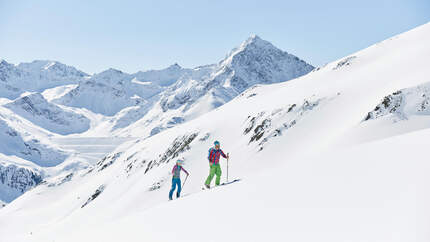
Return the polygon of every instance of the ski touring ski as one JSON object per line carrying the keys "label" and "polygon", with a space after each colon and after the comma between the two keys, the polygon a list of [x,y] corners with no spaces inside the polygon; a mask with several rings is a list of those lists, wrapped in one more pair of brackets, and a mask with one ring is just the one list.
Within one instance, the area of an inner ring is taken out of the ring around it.
{"label": "ski touring ski", "polygon": [[205,186],[202,187],[202,190],[208,190],[221,186],[223,186],[228,185],[239,181],[242,179],[234,179],[234,180],[227,182],[221,183],[220,185],[208,188]]}

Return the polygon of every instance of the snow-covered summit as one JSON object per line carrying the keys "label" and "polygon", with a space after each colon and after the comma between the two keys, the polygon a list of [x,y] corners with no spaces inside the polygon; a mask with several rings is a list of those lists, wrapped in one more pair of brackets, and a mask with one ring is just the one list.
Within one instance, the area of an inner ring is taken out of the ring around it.
{"label": "snow-covered summit", "polygon": [[178,64],[176,63],[164,69],[160,70],[154,70],[142,71],[138,72],[134,75],[138,80],[146,82],[152,82],[158,85],[165,87],[172,85],[174,83],[180,78],[185,75],[190,73],[192,71],[189,69],[183,68]]}
{"label": "snow-covered summit", "polygon": [[269,42],[262,39],[257,35],[255,34],[253,34],[249,37],[237,47],[231,50],[225,59],[229,59],[229,57],[231,57],[235,55],[235,54],[245,50],[247,48],[273,48],[274,46]]}
{"label": "snow-covered summit", "polygon": [[130,75],[119,70],[112,68],[110,68],[100,73],[94,75],[87,81],[91,81],[100,83],[108,85],[115,85],[113,86],[119,85],[123,85],[125,81],[129,81],[132,77]]}
{"label": "snow-covered summit", "polygon": [[136,80],[135,75],[130,74],[111,68],[110,69],[94,75],[84,81],[80,82],[78,86],[74,88],[58,99],[52,101],[56,103],[68,106],[80,108],[85,108],[93,112],[102,114],[108,116],[113,116],[123,109],[134,106],[139,106],[146,103],[146,99],[150,98],[164,90],[160,86],[151,82],[146,83]]}
{"label": "snow-covered summit", "polygon": [[14,65],[2,60],[0,63],[0,80],[2,83],[3,88],[0,92],[0,96],[15,100],[21,93],[28,91],[42,91],[46,89],[69,84],[76,84],[89,76],[87,74],[71,66],[66,65],[56,61],[38,60],[28,63],[22,63],[18,65]]}
{"label": "snow-covered summit", "polygon": [[[237,48],[231,51],[229,55],[221,62],[219,67],[220,73],[217,75],[226,74],[231,75],[228,85],[230,85],[240,92],[253,85],[259,83],[272,83],[286,81],[301,76],[311,71],[315,68],[297,57],[279,49],[274,46],[269,42],[262,39],[256,35],[252,35]],[[233,70],[234,73],[230,74]]]}

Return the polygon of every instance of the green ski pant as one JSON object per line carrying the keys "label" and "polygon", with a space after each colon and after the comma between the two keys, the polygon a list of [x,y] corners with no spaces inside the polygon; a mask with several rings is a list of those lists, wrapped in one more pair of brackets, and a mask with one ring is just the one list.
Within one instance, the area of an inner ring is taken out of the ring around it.
{"label": "green ski pant", "polygon": [[221,169],[220,164],[211,164],[210,167],[210,172],[208,177],[205,183],[206,185],[210,185],[211,182],[214,176],[215,175],[216,175],[216,179],[215,183],[216,185],[220,185],[221,173]]}

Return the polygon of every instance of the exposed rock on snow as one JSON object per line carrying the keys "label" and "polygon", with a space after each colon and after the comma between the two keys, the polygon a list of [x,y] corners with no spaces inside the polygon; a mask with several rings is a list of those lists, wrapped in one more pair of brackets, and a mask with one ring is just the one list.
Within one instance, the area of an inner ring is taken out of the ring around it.
{"label": "exposed rock on snow", "polygon": [[291,128],[301,121],[301,119],[313,110],[330,99],[324,98],[317,99],[313,97],[308,100],[304,100],[303,104],[293,104],[280,108],[275,109],[270,112],[265,111],[261,112],[254,116],[249,116],[245,122],[244,135],[251,133],[250,136],[249,144],[256,142],[258,143],[259,151],[263,150],[266,143],[273,138],[282,135]]}
{"label": "exposed rock on snow", "polygon": [[81,207],[82,208],[84,208],[86,206],[95,199],[102,193],[105,188],[105,185],[101,185],[88,199]]}
{"label": "exposed rock on snow", "polygon": [[105,157],[96,164],[96,167],[98,167],[98,171],[101,171],[113,164],[119,157],[122,153],[120,152],[118,153],[114,153],[116,154],[109,155]]}
{"label": "exposed rock on snow", "polygon": [[394,121],[406,120],[409,117],[415,115],[430,115],[430,83],[427,83],[414,87],[404,89],[397,91],[392,94],[385,97],[380,104],[377,105],[374,110],[368,113],[364,119],[364,121],[381,118],[390,115]]}
{"label": "exposed rock on snow", "polygon": [[178,137],[174,139],[172,143],[167,149],[164,153],[158,155],[157,159],[145,160],[147,159],[142,160],[127,158],[128,163],[126,167],[126,172],[129,173],[133,170],[139,169],[145,167],[146,167],[144,174],[146,173],[152,169],[152,168],[160,166],[160,165],[169,163],[173,159],[177,158],[182,153],[190,149],[190,145],[198,135],[198,133],[193,133],[191,134],[187,134]]}
{"label": "exposed rock on snow", "polygon": [[334,70],[336,70],[342,68],[342,67],[351,65],[352,61],[357,57],[355,56],[352,56],[348,57],[344,59],[339,62],[338,63],[333,69]]}
{"label": "exposed rock on snow", "polygon": [[163,178],[158,181],[154,183],[149,187],[148,191],[154,191],[160,189],[165,183],[166,185],[167,179],[168,181],[167,177],[165,178]]}
{"label": "exposed rock on snow", "polygon": [[72,173],[70,173],[63,177],[60,177],[57,181],[48,183],[48,187],[59,186],[67,182],[71,181],[74,175],[73,171]]}
{"label": "exposed rock on snow", "polygon": [[7,202],[11,202],[17,197],[42,182],[42,178],[41,174],[37,171],[29,168],[21,167],[13,164],[9,164],[5,163],[0,160],[0,200]]}

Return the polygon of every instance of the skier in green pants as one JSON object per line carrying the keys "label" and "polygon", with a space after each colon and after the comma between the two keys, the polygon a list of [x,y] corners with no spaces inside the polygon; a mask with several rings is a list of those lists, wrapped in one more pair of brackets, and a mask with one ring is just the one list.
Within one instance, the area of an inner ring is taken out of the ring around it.
{"label": "skier in green pants", "polygon": [[208,158],[210,166],[210,172],[208,178],[206,179],[205,186],[206,188],[210,188],[210,184],[214,176],[215,175],[216,175],[216,179],[215,183],[216,185],[220,185],[221,173],[221,168],[219,162],[220,156],[222,156],[225,158],[229,158],[229,156],[224,153],[220,148],[220,144],[219,141],[215,141],[214,144],[215,147],[209,149],[209,153]]}

